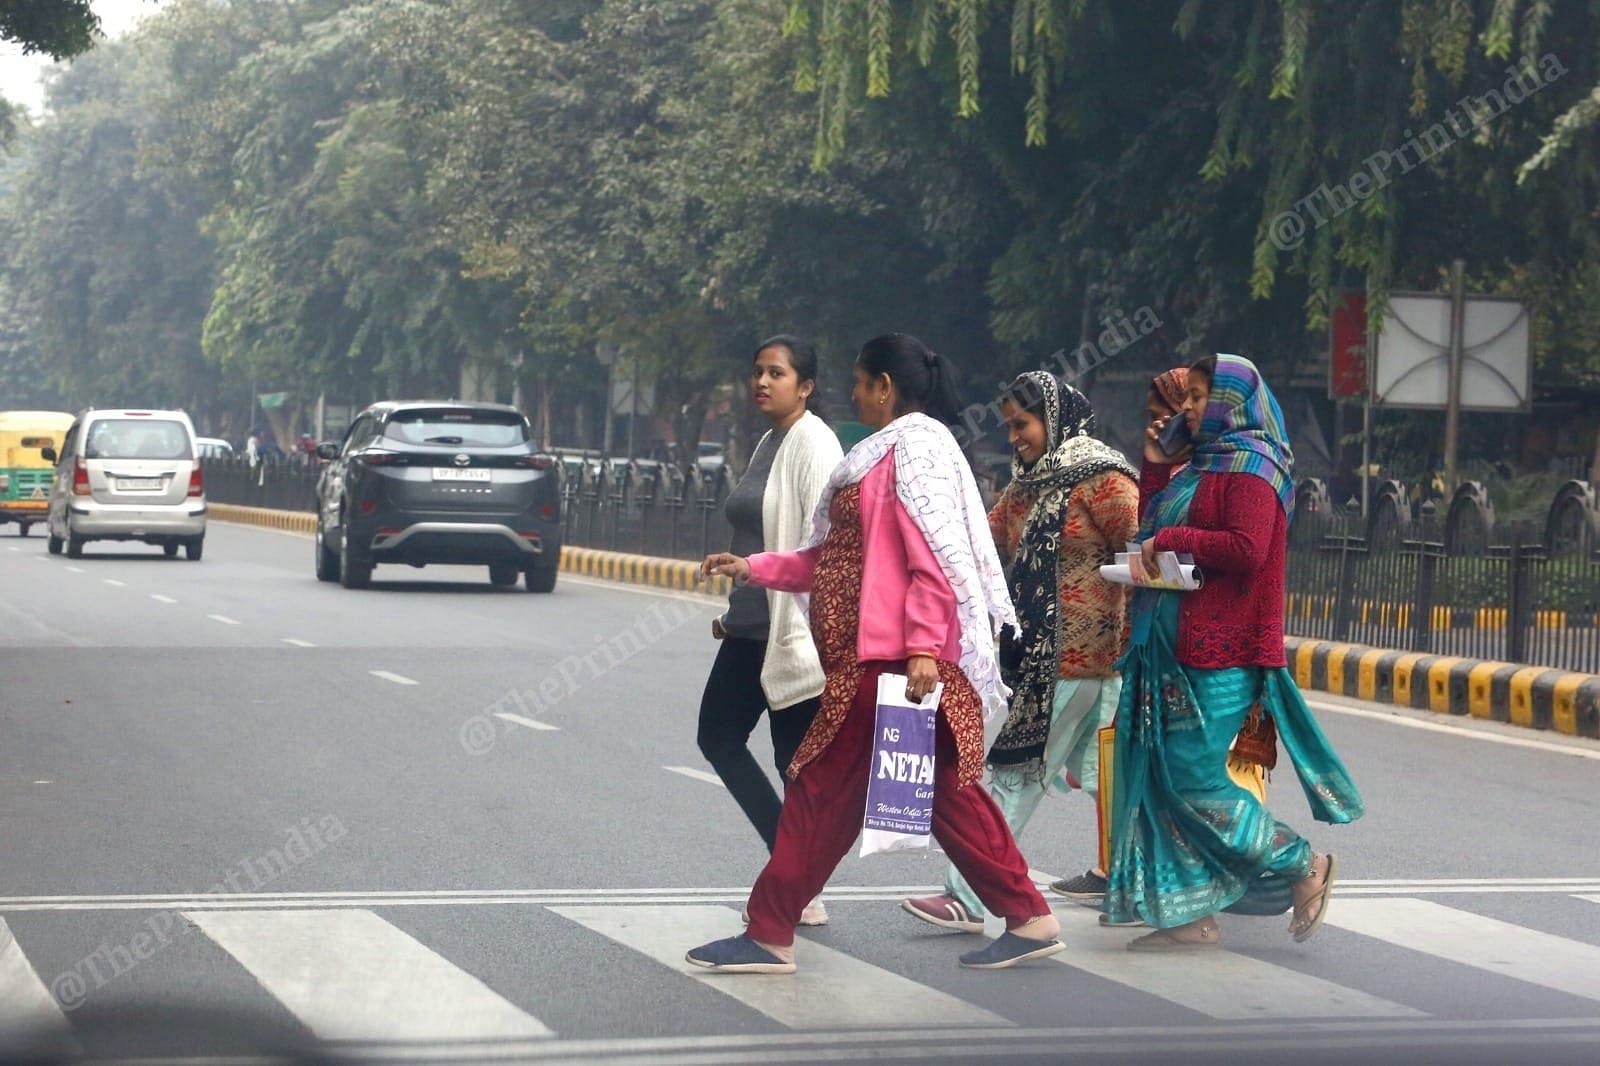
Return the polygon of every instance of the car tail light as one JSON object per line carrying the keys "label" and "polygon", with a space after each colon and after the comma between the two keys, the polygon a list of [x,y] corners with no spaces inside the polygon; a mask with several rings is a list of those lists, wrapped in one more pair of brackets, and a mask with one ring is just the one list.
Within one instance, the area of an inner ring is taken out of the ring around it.
{"label": "car tail light", "polygon": [[534,455],[528,457],[524,460],[525,464],[537,470],[548,470],[553,469],[555,465],[555,461],[553,457],[546,455]]}
{"label": "car tail light", "polygon": [[526,539],[535,543],[541,543],[542,539],[541,534],[537,531],[519,531],[517,535],[522,538]]}
{"label": "car tail light", "polygon": [[406,457],[400,453],[390,452],[379,452],[375,451],[362,453],[356,456],[357,460],[365,465],[372,466],[385,466],[404,465]]}
{"label": "car tail light", "polygon": [[75,495],[87,495],[91,492],[87,468],[81,458],[75,458],[73,477],[72,490]]}
{"label": "car tail light", "polygon": [[201,468],[197,462],[192,468],[187,493],[188,498],[203,496],[203,477]]}
{"label": "car tail light", "polygon": [[540,511],[542,517],[549,518],[553,518],[555,515],[555,509],[554,505],[548,503],[541,506]]}
{"label": "car tail light", "polygon": [[399,534],[402,530],[399,528],[382,528],[378,529],[376,535],[381,536],[393,536]]}
{"label": "car tail light", "polygon": [[376,500],[369,499],[362,502],[359,509],[362,515],[367,515],[373,513],[376,508]]}

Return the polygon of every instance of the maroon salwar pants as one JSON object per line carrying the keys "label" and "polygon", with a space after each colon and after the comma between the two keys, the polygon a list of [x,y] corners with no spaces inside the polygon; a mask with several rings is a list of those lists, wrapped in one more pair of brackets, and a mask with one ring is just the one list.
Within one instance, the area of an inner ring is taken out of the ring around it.
{"label": "maroon salwar pants", "polygon": [[[779,947],[791,945],[803,908],[818,894],[861,831],[871,768],[878,675],[888,669],[902,670],[901,664],[871,663],[866,668],[850,711],[831,743],[788,784],[771,859],[755,883],[748,905],[750,938]],[[1004,916],[1010,929],[1051,911],[1029,877],[1028,867],[998,806],[982,786],[958,784],[956,742],[942,714],[937,719],[933,836],[990,912]]]}

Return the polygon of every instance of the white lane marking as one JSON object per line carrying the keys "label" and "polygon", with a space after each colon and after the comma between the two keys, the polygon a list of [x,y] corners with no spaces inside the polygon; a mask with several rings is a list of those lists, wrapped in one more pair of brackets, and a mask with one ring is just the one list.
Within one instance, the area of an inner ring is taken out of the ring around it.
{"label": "white lane marking", "polygon": [[395,673],[383,670],[370,670],[369,674],[380,679],[392,682],[396,684],[412,686],[420,684],[420,682]]}
{"label": "white lane marking", "polygon": [[240,622],[229,617],[219,614],[210,614],[206,617],[221,624],[239,626]]}
{"label": "white lane marking", "polygon": [[106,578],[103,583],[116,587],[126,587],[126,583],[116,579]]}
{"label": "white lane marking", "polygon": [[321,1039],[404,1041],[460,1039],[493,1040],[552,1036],[552,1031],[484,984],[370,911],[190,912],[183,915],[248,970],[260,984]]}
{"label": "white lane marking", "polygon": [[50,561],[49,557],[45,555],[36,555],[32,557],[37,561],[46,562]]}
{"label": "white lane marking", "polygon": [[0,918],[0,1033],[24,1034],[56,1043],[70,1038],[70,1028],[63,1012],[49,989],[35,971],[4,921]]}
{"label": "white lane marking", "polygon": [[150,598],[158,602],[166,604],[175,604],[179,602],[175,599],[161,594],[151,594]]}
{"label": "white lane marking", "polygon": [[1600,947],[1419,899],[1365,900],[1339,900],[1336,892],[1325,923],[1385,942],[1578,997],[1600,1001]]}
{"label": "white lane marking", "polygon": [[725,787],[719,777],[712,773],[694,768],[682,766],[663,766],[664,770],[700,781],[721,787]]}
{"label": "white lane marking", "polygon": [[1424,1012],[1262,960],[1220,949],[1191,955],[1148,955],[1127,951],[1127,943],[1150,929],[1100,928],[1097,910],[1070,904],[1057,910],[1069,951],[1053,957],[1062,964],[1220,1020],[1227,1020],[1372,1017],[1381,1018],[1426,1017]]}
{"label": "white lane marking", "polygon": [[69,572],[78,573],[82,573],[86,572],[82,568],[70,565],[68,565],[64,568]]}
{"label": "white lane marking", "polygon": [[906,1026],[1008,1026],[1007,1020],[967,1002],[809,940],[797,946],[798,973],[781,979],[730,979],[687,963],[683,953],[697,944],[734,934],[740,927],[738,910],[717,906],[674,906],[602,907],[567,906],[550,908],[556,913],[643,954],[661,964],[696,979],[788,1027],[828,1029],[882,1027],[886,1018]]}
{"label": "white lane marking", "polygon": [[1504,735],[1497,732],[1461,727],[1390,712],[1372,710],[1307,699],[1307,704],[1315,710],[1376,720],[1403,727],[1449,734],[1462,738],[1567,755],[1600,761],[1600,746],[1590,747]]}
{"label": "white lane marking", "polygon": [[313,648],[317,646],[314,643],[296,638],[287,638],[280,638],[284,643],[301,648]]}
{"label": "white lane marking", "polygon": [[495,717],[539,731],[559,731],[559,727],[511,713],[495,712]]}
{"label": "white lane marking", "polygon": [[15,552],[19,552],[22,550],[18,547],[14,546],[9,546],[8,550]]}

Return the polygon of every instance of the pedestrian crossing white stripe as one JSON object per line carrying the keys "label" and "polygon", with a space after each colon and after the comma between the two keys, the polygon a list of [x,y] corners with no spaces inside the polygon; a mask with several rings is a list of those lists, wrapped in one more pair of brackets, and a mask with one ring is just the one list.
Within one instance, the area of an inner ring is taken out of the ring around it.
{"label": "pedestrian crossing white stripe", "polygon": [[1325,923],[1395,945],[1590,1000],[1600,1000],[1600,947],[1427,901],[1415,899],[1373,900],[1343,900],[1334,898]]}
{"label": "pedestrian crossing white stripe", "polygon": [[184,916],[239,962],[270,993],[314,1033],[323,1040],[398,1040],[509,1039],[552,1036],[551,1030],[475,978],[368,910],[262,911],[190,911]]}
{"label": "pedestrian crossing white stripe", "polygon": [[821,945],[804,941],[797,944],[798,973],[790,976],[755,978],[717,974],[688,964],[684,952],[703,943],[739,933],[739,911],[720,906],[560,906],[550,910],[695,979],[790,1028],[880,1028],[887,1024],[898,1026],[1009,1026],[1011,1022],[977,1006]]}
{"label": "pedestrian crossing white stripe", "polygon": [[59,1043],[70,1039],[70,1029],[63,1011],[29,962],[4,920],[0,918],[0,1035],[11,1034],[9,1039],[26,1035],[31,1041]]}
{"label": "pedestrian crossing white stripe", "polygon": [[1053,957],[1061,963],[1220,1020],[1370,1018],[1426,1018],[1424,1012],[1258,959],[1221,949],[1188,955],[1141,954],[1128,951],[1126,945],[1132,938],[1151,932],[1146,928],[1103,928],[1098,925],[1098,911],[1080,906],[1065,906],[1056,911],[1069,950]]}

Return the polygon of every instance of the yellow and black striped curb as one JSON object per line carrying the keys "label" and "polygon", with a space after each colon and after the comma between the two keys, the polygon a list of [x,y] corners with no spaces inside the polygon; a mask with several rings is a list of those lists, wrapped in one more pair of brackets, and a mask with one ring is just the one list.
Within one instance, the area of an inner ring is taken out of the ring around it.
{"label": "yellow and black striped curb", "polygon": [[[719,576],[702,583],[699,578],[700,563],[569,546],[562,546],[560,569],[568,573],[630,584],[726,597],[732,586],[728,578]],[[307,534],[316,532],[316,515],[312,513],[213,503],[208,505],[210,518]]]}
{"label": "yellow and black striped curb", "polygon": [[700,563],[580,547],[563,546],[561,564],[563,571],[585,576],[639,585],[726,597],[732,586],[730,579],[718,575],[702,583],[699,576]]}
{"label": "yellow and black striped curb", "polygon": [[1502,722],[1577,736],[1600,738],[1600,675],[1484,660],[1381,649],[1355,644],[1286,637],[1284,646],[1299,686],[1365,700]]}
{"label": "yellow and black striped curb", "polygon": [[215,519],[309,534],[316,533],[316,517],[314,513],[216,503],[208,503],[208,516]]}

